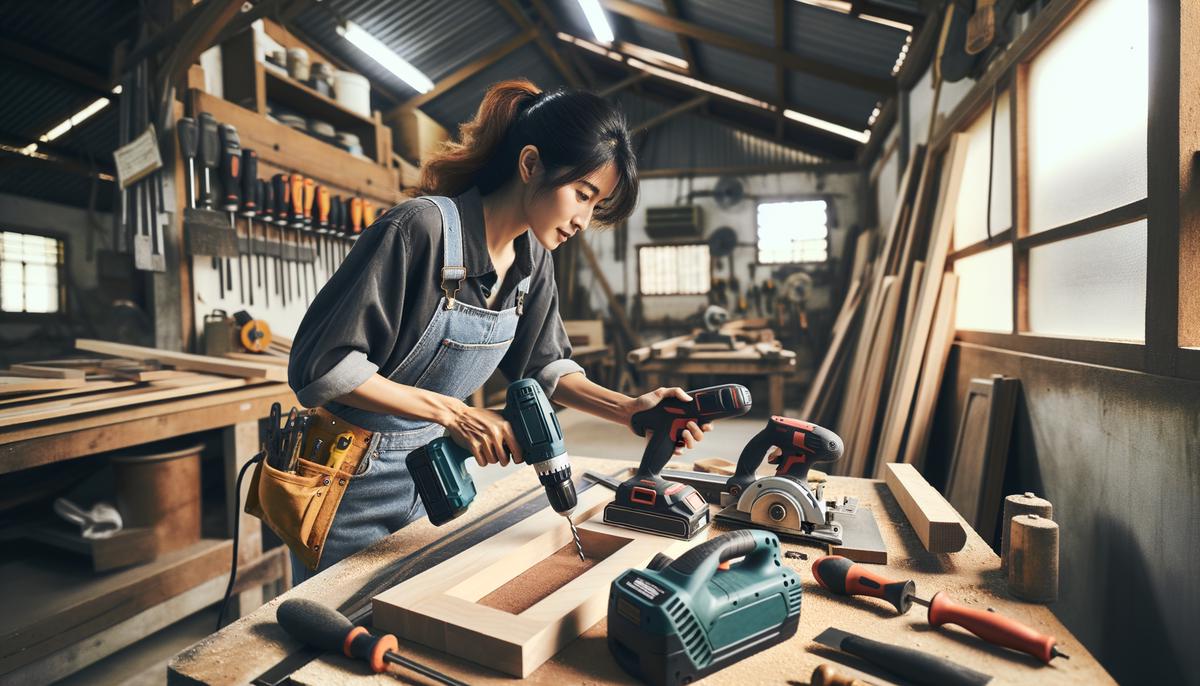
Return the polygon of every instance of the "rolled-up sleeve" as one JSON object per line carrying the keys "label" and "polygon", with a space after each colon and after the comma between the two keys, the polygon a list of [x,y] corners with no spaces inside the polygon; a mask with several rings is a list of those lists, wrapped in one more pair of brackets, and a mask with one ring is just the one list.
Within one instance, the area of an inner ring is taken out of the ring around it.
{"label": "rolled-up sleeve", "polygon": [[525,299],[524,313],[520,317],[515,338],[499,368],[510,382],[522,378],[532,378],[538,382],[548,397],[552,397],[561,378],[570,373],[586,373],[579,364],[570,359],[572,348],[559,312],[557,287],[553,275],[553,263],[545,252],[536,268],[529,295]]}
{"label": "rolled-up sleeve", "polygon": [[392,349],[377,350],[380,341],[395,341],[401,324],[405,295],[405,275],[408,270],[409,258],[405,235],[396,225],[402,218],[380,221],[362,233],[345,260],[313,300],[294,337],[288,370],[289,384],[304,407],[319,407],[354,390],[378,371]]}

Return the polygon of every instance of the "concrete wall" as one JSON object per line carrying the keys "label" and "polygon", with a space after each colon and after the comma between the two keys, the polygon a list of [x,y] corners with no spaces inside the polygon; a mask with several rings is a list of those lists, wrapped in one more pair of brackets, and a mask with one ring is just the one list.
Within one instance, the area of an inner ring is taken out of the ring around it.
{"label": "concrete wall", "polygon": [[[598,257],[603,271],[615,291],[634,295],[638,289],[637,246],[654,243],[645,232],[646,208],[686,203],[688,190],[711,190],[719,177],[703,176],[690,181],[678,178],[642,180],[639,206],[629,220],[627,248],[623,263],[615,258],[615,232],[611,230],[587,231],[586,238]],[[818,174],[805,172],[739,176],[747,195],[770,199],[798,199],[828,196],[831,202],[830,260],[840,259],[844,252],[846,236],[852,226],[861,225],[858,197],[858,175],[850,173]],[[711,197],[700,196],[692,201],[703,210],[705,236],[718,227],[729,226],[737,232],[740,244],[733,255],[734,269],[744,291],[751,285],[749,266],[756,261],[756,198],[748,197],[736,206],[728,209],[719,208]],[[644,316],[651,320],[668,316],[679,318],[704,309],[707,305],[706,295],[691,296],[648,296],[643,299]],[[829,308],[830,288],[815,288],[809,300],[811,308]],[[599,312],[608,308],[600,289],[591,289],[591,306]],[[770,275],[766,266],[756,270],[756,280],[761,284]],[[583,284],[590,283],[591,275],[581,275]]]}
{"label": "concrete wall", "polygon": [[942,482],[969,381],[997,373],[1019,378],[1021,385],[1004,493],[1032,491],[1050,500],[1060,529],[1060,599],[1049,607],[1121,683],[1167,684],[1200,683],[1200,652],[1194,649],[1200,626],[1200,586],[1195,581],[1200,559],[1200,383],[959,343],[952,351],[935,418],[927,473],[932,481]]}

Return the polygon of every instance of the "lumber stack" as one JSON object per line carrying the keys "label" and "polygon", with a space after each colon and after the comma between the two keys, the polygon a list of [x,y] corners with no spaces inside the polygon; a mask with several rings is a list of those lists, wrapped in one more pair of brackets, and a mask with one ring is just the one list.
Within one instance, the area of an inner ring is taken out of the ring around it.
{"label": "lumber stack", "polygon": [[241,355],[233,353],[226,357],[213,357],[90,339],[78,339],[76,349],[103,356],[47,360],[15,365],[0,371],[0,428],[35,422],[230,389],[258,383],[287,381],[287,360],[285,350],[290,349],[290,342],[281,343],[279,355]]}
{"label": "lumber stack", "polygon": [[953,335],[957,278],[944,271],[966,155],[966,137],[956,134],[941,157],[930,159],[920,147],[913,155],[903,175],[893,216],[877,238],[877,249],[871,255],[869,234],[860,235],[847,294],[833,328],[832,340],[803,405],[802,416],[832,427],[845,439],[845,454],[835,468],[842,475],[882,477],[885,464],[897,462],[920,463],[923,459],[936,398]]}

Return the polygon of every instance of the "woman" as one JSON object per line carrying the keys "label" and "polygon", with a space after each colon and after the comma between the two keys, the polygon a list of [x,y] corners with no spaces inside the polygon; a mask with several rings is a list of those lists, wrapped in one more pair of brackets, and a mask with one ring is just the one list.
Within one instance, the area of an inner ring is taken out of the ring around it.
{"label": "woman", "polygon": [[[631,416],[670,395],[691,400],[681,388],[661,388],[634,399],[594,384],[570,358],[571,349],[559,313],[551,252],[595,220],[607,224],[627,218],[637,203],[636,163],[623,116],[598,95],[569,89],[542,93],[529,81],[507,81],[489,88],[474,119],[461,128],[461,142],[448,145],[422,169],[422,196],[393,208],[362,233],[346,260],[314,299],[295,336],[289,367],[289,383],[305,407],[322,406],[343,420],[382,435],[377,454],[347,489],[320,557],[321,570],[424,515],[404,462],[405,455],[445,432],[483,465],[523,460],[511,428],[498,412],[469,406],[462,402],[499,368],[508,379],[535,378],[552,400],[629,427]],[[690,424],[682,439],[690,448],[708,428]],[[296,583],[312,574],[293,558]]]}

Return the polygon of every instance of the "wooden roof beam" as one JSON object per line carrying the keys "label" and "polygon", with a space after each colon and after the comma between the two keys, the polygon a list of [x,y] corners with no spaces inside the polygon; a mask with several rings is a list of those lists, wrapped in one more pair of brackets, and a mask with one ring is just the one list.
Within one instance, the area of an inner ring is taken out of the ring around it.
{"label": "wooden roof beam", "polygon": [[682,34],[722,48],[736,51],[773,64],[875,93],[893,93],[896,85],[892,79],[876,77],[804,57],[773,47],[765,47],[720,31],[714,30],[658,12],[626,0],[601,0],[603,6],[608,10],[672,33]]}
{"label": "wooden roof beam", "polygon": [[533,29],[536,34],[535,39],[539,48],[543,53],[554,65],[569,85],[574,88],[582,88],[583,81],[575,71],[563,58],[541,28],[534,24],[517,5],[514,0],[498,0],[501,6],[523,30]]}
{"label": "wooden roof beam", "polygon": [[115,101],[117,96],[112,92],[113,85],[106,77],[72,61],[6,38],[0,38],[0,57],[23,63],[40,71],[88,91],[89,93]]}
{"label": "wooden roof beam", "polygon": [[705,95],[700,95],[659,114],[652,117],[636,125],[629,130],[630,134],[634,135],[645,132],[670,120],[680,115],[706,104],[709,100],[709,96]]}

